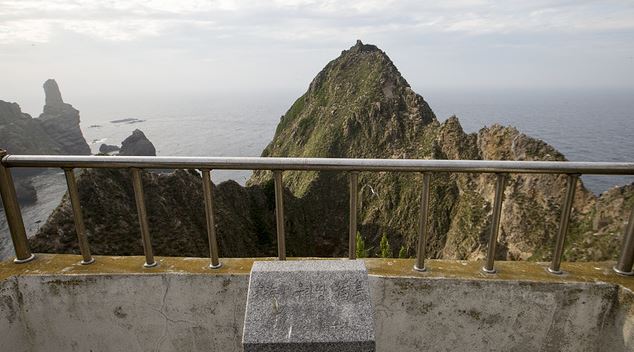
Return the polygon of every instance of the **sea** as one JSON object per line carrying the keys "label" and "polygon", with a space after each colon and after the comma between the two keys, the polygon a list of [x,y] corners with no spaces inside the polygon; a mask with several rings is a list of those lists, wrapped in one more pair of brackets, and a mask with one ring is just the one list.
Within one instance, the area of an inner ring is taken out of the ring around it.
{"label": "sea", "polygon": [[[80,111],[82,131],[93,152],[97,152],[102,143],[119,145],[135,129],[141,129],[153,143],[161,156],[259,156],[273,136],[280,118],[303,91],[279,92],[218,93],[197,96],[135,97],[119,97],[115,99],[106,99],[88,96],[80,99],[64,98]],[[424,97],[442,122],[454,114],[458,117],[465,131],[473,132],[496,123],[514,126],[527,135],[541,139],[552,145],[572,161],[599,161],[634,162],[634,92],[619,90],[503,90],[459,89],[431,90],[427,87],[413,87],[415,91],[425,91]],[[66,189],[63,173],[59,170],[50,170],[33,179],[38,195],[38,203],[22,208],[26,228],[30,236],[36,233],[60,201]],[[634,176],[582,176],[583,183],[597,195],[615,186],[634,182]],[[0,260],[13,256],[6,219],[0,214]],[[246,171],[214,171],[213,178],[216,183],[232,179],[244,185],[252,172]],[[25,111],[36,117],[40,111]]]}

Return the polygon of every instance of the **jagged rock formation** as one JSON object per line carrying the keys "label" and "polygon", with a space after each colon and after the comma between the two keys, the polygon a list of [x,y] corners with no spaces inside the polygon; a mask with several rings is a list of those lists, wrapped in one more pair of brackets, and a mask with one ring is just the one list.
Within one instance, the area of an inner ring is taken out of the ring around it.
{"label": "jagged rock formation", "polygon": [[[79,112],[70,105],[63,102],[57,83],[51,78],[44,83],[46,102],[43,113],[37,118],[32,118],[29,114],[23,113],[17,103],[11,103],[0,100],[0,148],[4,149],[13,154],[90,154],[90,149],[83,136],[79,126]],[[23,204],[34,202],[37,197],[28,177],[38,170],[15,170],[14,174],[19,197]]]}
{"label": "jagged rock formation", "polygon": [[[465,133],[455,116],[440,124],[424,99],[413,91],[384,52],[374,46],[359,42],[330,63],[313,79],[306,93],[296,101],[281,119],[273,139],[263,152],[264,156],[513,160],[565,160],[564,156],[546,143],[523,135],[514,128],[495,125],[470,134]],[[346,174],[327,172],[284,172],[288,256],[344,256],[347,252],[348,192]],[[474,259],[483,257],[489,233],[495,176],[482,174],[434,174],[431,188],[431,234],[428,251],[432,258]],[[549,260],[557,229],[561,203],[565,189],[565,177],[553,175],[512,175],[507,183],[497,255],[499,259]],[[360,173],[360,230],[371,255],[377,255],[381,235],[387,234],[394,254],[414,255],[421,176],[409,173]],[[207,256],[199,175],[192,173],[178,172],[172,175],[145,175],[149,210],[157,254]],[[274,253],[274,198],[270,172],[255,172],[245,189],[232,182],[215,186],[221,255],[228,256],[270,255]],[[140,253],[140,241],[129,179],[119,171],[85,171],[79,182],[92,247],[106,254]],[[586,190],[580,181],[577,189],[571,226],[564,255],[566,260],[587,259],[602,260],[615,258],[627,215],[634,204],[634,186],[616,188],[598,198]],[[33,241],[38,251],[76,251],[70,209],[66,200],[55,212]],[[111,235],[117,244],[110,244]]]}
{"label": "jagged rock formation", "polygon": [[39,117],[39,119],[51,138],[59,144],[62,149],[64,154],[69,154],[86,155],[90,154],[90,149],[83,136],[79,126],[80,122],[79,111],[75,109],[69,104],[63,102],[59,88],[55,80],[49,79],[43,85],[46,97],[43,112]]}
{"label": "jagged rock formation", "polygon": [[[455,116],[440,124],[426,102],[412,90],[384,52],[374,46],[359,42],[327,65],[311,83],[308,92],[297,100],[282,118],[273,139],[261,155],[266,156],[383,158],[526,160],[565,160],[563,155],[543,142],[523,135],[513,128],[494,125],[473,134],[465,134]],[[432,231],[428,249],[433,257],[472,259],[484,257],[489,232],[494,185],[494,175],[435,174],[432,183],[431,210]],[[531,175],[514,175],[508,180],[497,256],[501,259],[549,259],[557,228],[561,202],[565,188],[565,176]],[[395,252],[401,247],[414,256],[421,179],[420,175],[397,173],[361,173],[360,182],[362,205],[360,211],[361,231],[373,253],[378,251],[380,237],[386,232]],[[307,207],[305,228],[300,229],[318,237],[318,242],[334,244],[324,254],[344,255],[347,212],[346,174],[287,172],[284,179],[290,190]],[[568,260],[585,256],[575,249],[588,235],[584,224],[598,200],[580,182],[578,186],[573,221],[565,255]],[[253,185],[271,183],[270,172],[256,172],[248,184]],[[609,241],[619,244],[618,233],[614,233]],[[603,253],[599,258],[614,257],[615,253]],[[291,229],[288,236],[300,236]]]}
{"label": "jagged rock formation", "polygon": [[156,150],[152,142],[150,142],[142,131],[138,129],[135,129],[132,134],[123,141],[121,147],[119,151],[119,155],[124,156],[156,156]]}

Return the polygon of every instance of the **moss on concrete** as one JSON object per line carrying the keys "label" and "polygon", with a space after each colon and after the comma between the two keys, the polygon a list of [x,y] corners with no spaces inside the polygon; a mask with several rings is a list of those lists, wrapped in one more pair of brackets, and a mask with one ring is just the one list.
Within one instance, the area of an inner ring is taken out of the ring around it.
{"label": "moss on concrete", "polygon": [[[563,263],[564,275],[554,275],[547,272],[548,263],[498,261],[495,265],[498,272],[492,275],[483,273],[480,269],[483,263],[479,261],[427,260],[425,265],[428,270],[422,273],[413,270],[415,259],[399,259],[368,258],[363,259],[370,275],[391,277],[426,278],[445,278],[471,280],[491,280],[563,283],[611,283],[634,291],[634,277],[619,276],[611,270],[615,262]],[[68,275],[70,280],[65,280],[64,285],[73,285],[73,275],[98,275],[129,274],[150,275],[173,274],[243,275],[249,275],[253,261],[274,260],[276,258],[220,258],[223,265],[220,269],[209,269],[209,258],[199,258],[156,257],[159,265],[153,268],[143,268],[144,257],[133,256],[125,257],[97,256],[95,263],[88,265],[80,265],[81,255],[38,254],[35,260],[22,264],[16,264],[10,261],[0,262],[0,281],[14,276],[33,275],[45,276],[50,275]],[[289,260],[317,259],[322,260],[348,260],[346,259],[290,258]]]}

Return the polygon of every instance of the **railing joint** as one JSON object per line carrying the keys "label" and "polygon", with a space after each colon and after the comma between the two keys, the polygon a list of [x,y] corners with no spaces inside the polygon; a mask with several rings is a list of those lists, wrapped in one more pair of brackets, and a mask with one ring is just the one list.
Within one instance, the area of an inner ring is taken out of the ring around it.
{"label": "railing joint", "polygon": [[12,261],[16,264],[21,264],[29,262],[36,258],[35,254],[30,254],[30,256],[24,259],[18,259],[16,258]]}
{"label": "railing joint", "polygon": [[497,270],[495,268],[489,269],[485,266],[484,265],[481,269],[481,271],[487,274],[496,274],[497,272]]}

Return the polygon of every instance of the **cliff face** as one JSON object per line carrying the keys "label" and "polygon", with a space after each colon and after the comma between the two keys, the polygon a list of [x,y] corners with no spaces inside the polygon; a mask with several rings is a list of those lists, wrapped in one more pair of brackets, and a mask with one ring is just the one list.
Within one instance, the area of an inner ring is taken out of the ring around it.
{"label": "cliff face", "polygon": [[[565,160],[563,155],[545,143],[522,134],[514,128],[495,125],[470,134],[465,133],[455,116],[440,124],[424,99],[413,91],[384,52],[374,46],[359,42],[329,63],[312,81],[306,93],[296,101],[281,119],[273,139],[263,152],[262,156],[504,160]],[[284,172],[287,249],[289,256],[345,256],[347,251],[348,196],[347,174],[332,172]],[[490,228],[495,175],[438,173],[432,177],[429,256],[437,258],[476,259],[484,256]],[[507,181],[497,257],[501,259],[549,260],[554,243],[566,181],[565,175],[511,175]],[[382,234],[387,235],[394,255],[414,256],[422,177],[412,173],[360,173],[360,231],[371,256],[377,255]],[[144,175],[154,243],[158,254],[207,256],[200,178],[196,173],[178,172],[170,175]],[[215,187],[221,256],[275,255],[274,195],[270,172],[255,172],[245,188],[231,182]],[[114,254],[140,253],[140,241],[129,175],[118,172],[88,170],[79,178],[81,192],[90,240],[97,253]],[[615,188],[598,199],[579,182],[564,256],[566,260],[602,260],[615,258],[628,214],[634,203],[634,186]],[[75,244],[70,207],[63,202],[33,241],[41,251],[73,251]],[[117,238],[115,246],[109,237]]]}
{"label": "cliff face", "polygon": [[[358,43],[327,65],[312,82],[306,94],[299,98],[282,118],[272,141],[263,152],[264,156],[386,158],[514,160],[565,160],[564,156],[546,143],[523,135],[513,128],[495,125],[470,134],[464,132],[457,118],[453,117],[440,124],[423,98],[414,93],[386,55],[376,47]],[[433,257],[464,259],[476,259],[484,256],[490,227],[495,176],[470,174],[435,174],[432,181],[431,194],[431,236],[428,249]],[[497,257],[501,259],[522,259],[549,260],[557,231],[561,204],[565,190],[566,176],[530,175],[512,175],[507,182]],[[361,193],[360,228],[371,254],[377,255],[381,235],[386,234],[394,251],[414,255],[421,180],[421,175],[401,173],[361,173],[359,181]],[[344,173],[286,172],[283,180],[299,203],[307,208],[303,230],[316,236],[318,243],[330,243],[319,254],[344,255],[346,247],[347,213],[347,182]],[[580,244],[601,237],[588,229],[587,222],[603,205],[579,181],[565,259],[572,260],[586,258],[601,259],[614,258],[616,251],[589,254]],[[250,185],[271,183],[270,172],[256,172],[250,181]],[[621,232],[615,231],[604,241],[618,245]],[[610,223],[617,227],[627,219],[622,216],[611,219]]]}
{"label": "cliff face", "polygon": [[[152,241],[156,255],[202,257],[208,255],[208,248],[201,178],[196,172],[180,170],[170,174],[143,172],[143,180]],[[143,252],[131,178],[127,170],[88,169],[82,171],[78,178],[78,185],[87,234],[92,251],[96,254],[113,255],[142,255]],[[223,255],[232,257],[247,256],[274,255],[273,233],[259,231],[260,227],[272,228],[273,215],[268,206],[269,200],[260,187],[243,188],[232,180],[213,187],[215,202],[219,244]],[[47,222],[30,241],[34,252],[75,253],[78,249],[70,202],[67,195],[50,216]]]}

